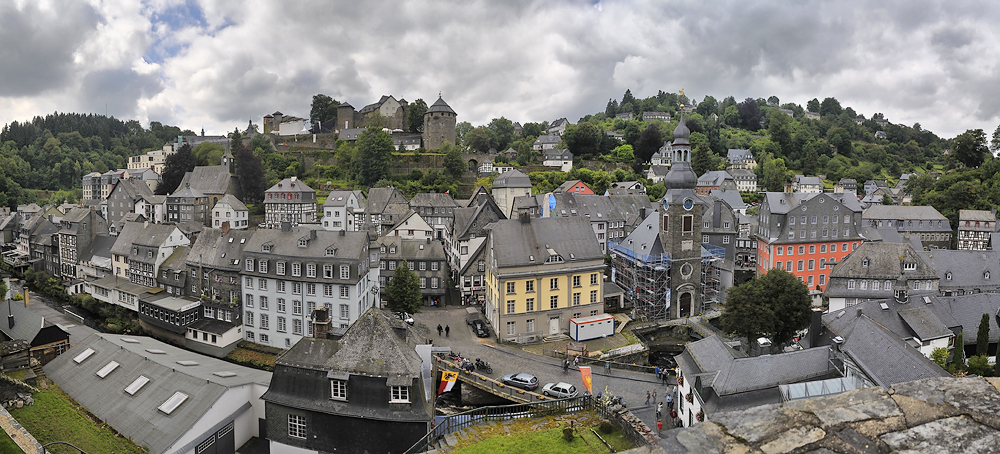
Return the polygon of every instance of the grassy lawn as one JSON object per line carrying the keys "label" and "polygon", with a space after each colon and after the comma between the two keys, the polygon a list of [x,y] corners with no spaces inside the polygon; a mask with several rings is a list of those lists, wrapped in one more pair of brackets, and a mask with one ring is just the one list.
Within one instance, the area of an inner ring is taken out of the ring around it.
{"label": "grassy lawn", "polygon": [[[34,404],[20,409],[11,409],[10,413],[42,444],[54,441],[65,441],[79,447],[89,453],[139,454],[148,452],[127,439],[117,435],[105,424],[92,420],[88,413],[51,383],[47,389],[33,395]],[[63,444],[47,448],[51,453],[78,453],[80,452]]]}
{"label": "grassy lawn", "polygon": [[24,453],[10,437],[4,432],[0,430],[0,454],[22,454]]}
{"label": "grassy lawn", "polygon": [[[598,418],[593,412],[562,416],[564,420],[558,421],[553,417],[535,418],[482,425],[466,429],[465,438],[461,437],[451,454],[496,454],[533,452],[546,453],[603,453],[610,452],[607,448],[593,433],[590,428],[597,430]],[[600,434],[617,452],[635,448],[616,427],[611,434]],[[564,419],[586,415],[590,417],[585,421],[574,423],[575,435],[572,441],[568,442],[563,438],[563,428],[569,427],[569,421]]]}

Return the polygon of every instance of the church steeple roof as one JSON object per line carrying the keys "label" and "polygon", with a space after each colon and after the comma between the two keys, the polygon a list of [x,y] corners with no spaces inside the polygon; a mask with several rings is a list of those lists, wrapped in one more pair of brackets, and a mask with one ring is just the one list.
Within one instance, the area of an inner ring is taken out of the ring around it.
{"label": "church steeple roof", "polygon": [[674,129],[673,134],[674,139],[672,144],[676,145],[689,145],[690,131],[686,125],[684,120],[684,116],[682,111],[678,126]]}

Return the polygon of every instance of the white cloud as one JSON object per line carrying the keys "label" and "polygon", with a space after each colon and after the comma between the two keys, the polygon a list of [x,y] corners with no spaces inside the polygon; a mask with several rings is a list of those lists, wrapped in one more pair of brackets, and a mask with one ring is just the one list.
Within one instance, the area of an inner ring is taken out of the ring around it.
{"label": "white cloud", "polygon": [[754,2],[527,0],[504,2],[429,1],[299,2],[194,0],[90,1],[53,0],[0,5],[0,62],[0,124],[58,111],[101,112],[107,100],[109,113],[147,123],[150,119],[219,135],[276,110],[306,117],[313,94],[323,93],[360,108],[385,94],[432,103],[440,91],[462,120],[481,125],[500,115],[519,122],[571,119],[602,111],[609,98],[619,99],[626,88],[639,98],[684,88],[691,97],[778,97],[784,102],[806,103],[811,98],[833,97],[866,116],[881,111],[894,123],[919,124],[947,138],[971,128],[994,129],[1000,118],[995,22],[1000,11],[983,4],[963,4],[960,8],[928,1],[796,3]]}

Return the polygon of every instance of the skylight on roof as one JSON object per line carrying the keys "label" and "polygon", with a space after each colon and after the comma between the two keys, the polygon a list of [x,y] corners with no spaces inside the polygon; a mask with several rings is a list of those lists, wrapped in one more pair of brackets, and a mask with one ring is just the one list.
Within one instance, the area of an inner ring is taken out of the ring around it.
{"label": "skylight on roof", "polygon": [[230,237],[228,240],[229,243],[232,243],[234,240],[234,238]]}
{"label": "skylight on roof", "polygon": [[115,361],[111,361],[96,373],[100,378],[104,378],[114,370],[119,367],[120,364]]}
{"label": "skylight on roof", "polygon": [[139,390],[147,384],[150,380],[149,378],[141,375],[133,381],[129,386],[125,388],[125,392],[131,395],[135,395]]}
{"label": "skylight on roof", "polygon": [[179,360],[175,363],[185,366],[195,366],[200,364],[196,361],[188,360]]}
{"label": "skylight on roof", "polygon": [[74,358],[74,362],[79,363],[77,364],[81,363],[95,353],[94,349],[88,348],[82,352]]}
{"label": "skylight on roof", "polygon": [[124,337],[119,339],[122,341],[128,343],[134,343],[132,344],[139,343],[140,342],[136,339],[132,338],[126,338]]}
{"label": "skylight on roof", "polygon": [[232,377],[236,376],[237,374],[233,372],[229,371],[217,371],[219,372],[214,372],[213,375],[214,375],[225,378]]}
{"label": "skylight on roof", "polygon": [[154,354],[165,354],[166,352],[160,349],[146,349],[147,352]]}
{"label": "skylight on roof", "polygon": [[184,402],[188,399],[188,395],[181,392],[175,392],[171,397],[158,407],[158,410],[164,413],[169,415],[175,410]]}
{"label": "skylight on roof", "polygon": [[244,244],[246,240],[245,238],[241,238],[240,243],[240,244]]}

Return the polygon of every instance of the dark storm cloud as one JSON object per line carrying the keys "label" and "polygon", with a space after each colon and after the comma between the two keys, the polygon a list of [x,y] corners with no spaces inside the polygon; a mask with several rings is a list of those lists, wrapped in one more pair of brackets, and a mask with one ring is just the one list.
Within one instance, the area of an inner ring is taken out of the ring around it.
{"label": "dark storm cloud", "polygon": [[92,72],[85,75],[82,82],[79,100],[79,110],[85,112],[104,112],[106,107],[108,114],[122,118],[134,118],[137,114],[137,103],[139,99],[152,97],[162,90],[162,84],[155,75],[142,75],[128,69],[113,69]]}
{"label": "dark storm cloud", "polygon": [[98,16],[90,6],[74,0],[59,1],[50,9],[44,9],[34,2],[25,2],[22,9],[12,2],[0,2],[0,75],[0,96],[33,96],[50,89],[60,88],[70,80],[74,51],[86,40],[87,36],[98,23]]}

